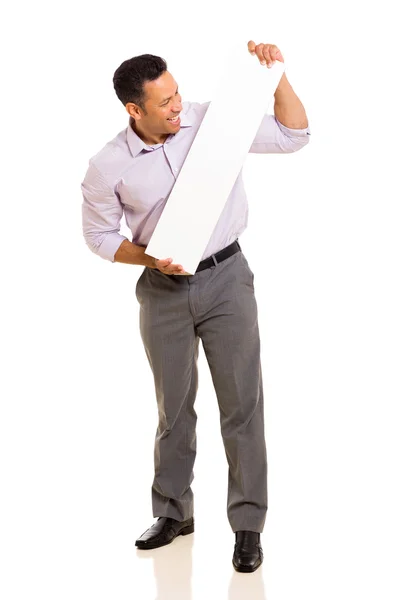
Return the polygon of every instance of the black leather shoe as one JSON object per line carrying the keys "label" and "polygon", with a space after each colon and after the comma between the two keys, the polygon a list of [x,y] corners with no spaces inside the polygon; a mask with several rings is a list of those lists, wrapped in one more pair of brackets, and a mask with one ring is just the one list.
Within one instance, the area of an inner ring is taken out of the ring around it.
{"label": "black leather shoe", "polygon": [[178,535],[187,535],[194,532],[194,518],[192,517],[185,521],[181,522],[171,518],[159,517],[157,522],[155,523],[148,529],[136,540],[135,545],[140,549],[154,549],[171,543]]}
{"label": "black leather shoe", "polygon": [[233,560],[232,560],[235,570],[241,572],[253,572],[263,563],[263,552],[260,540],[260,533],[249,531],[235,531],[236,541],[234,551]]}

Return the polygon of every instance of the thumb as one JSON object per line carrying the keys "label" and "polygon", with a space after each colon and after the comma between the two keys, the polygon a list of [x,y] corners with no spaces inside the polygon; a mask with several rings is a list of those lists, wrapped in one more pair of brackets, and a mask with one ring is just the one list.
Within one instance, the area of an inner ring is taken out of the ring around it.
{"label": "thumb", "polygon": [[169,258],[165,259],[158,259],[157,262],[162,263],[168,264],[168,263],[172,262],[172,258]]}

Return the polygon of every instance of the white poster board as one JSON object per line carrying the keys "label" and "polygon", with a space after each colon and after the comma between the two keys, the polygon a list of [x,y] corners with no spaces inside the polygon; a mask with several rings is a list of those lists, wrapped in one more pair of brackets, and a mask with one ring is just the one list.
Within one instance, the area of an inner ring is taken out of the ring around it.
{"label": "white poster board", "polygon": [[172,257],[174,264],[181,264],[187,273],[194,274],[248,153],[263,118],[272,99],[284,71],[284,64],[278,60],[271,68],[261,65],[256,55],[251,55],[245,45],[243,49],[232,52],[222,73],[215,94],[194,140],[146,250],[146,254],[161,259]]}

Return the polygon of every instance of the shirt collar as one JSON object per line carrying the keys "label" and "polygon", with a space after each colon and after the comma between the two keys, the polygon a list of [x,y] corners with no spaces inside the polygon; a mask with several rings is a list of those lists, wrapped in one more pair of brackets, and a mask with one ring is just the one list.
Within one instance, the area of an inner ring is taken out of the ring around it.
{"label": "shirt collar", "polygon": [[[143,150],[149,150],[153,148],[153,147],[145,143],[137,134],[133,129],[131,124],[133,121],[132,117],[129,117],[128,125],[127,130],[127,142],[130,150],[134,158]],[[193,124],[192,120],[183,109],[180,116],[181,120],[181,127],[191,127]]]}

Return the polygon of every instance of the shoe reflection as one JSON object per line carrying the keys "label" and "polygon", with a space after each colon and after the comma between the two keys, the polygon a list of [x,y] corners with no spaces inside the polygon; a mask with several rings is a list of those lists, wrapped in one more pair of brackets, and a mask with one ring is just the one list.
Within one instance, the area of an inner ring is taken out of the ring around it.
{"label": "shoe reflection", "polygon": [[[194,539],[193,535],[179,536],[170,544],[153,550],[136,550],[136,556],[141,560],[153,559],[154,579],[156,586],[156,594],[154,600],[192,600],[193,596],[192,589],[192,554]],[[228,595],[224,597],[228,600],[266,600],[265,588],[263,578],[263,570],[265,566],[265,557],[264,562],[254,573],[239,573],[235,571],[232,564],[232,574],[229,584]],[[207,580],[207,572],[204,572],[204,581],[208,583],[210,597],[213,598],[212,589],[212,582]],[[145,600],[153,600],[147,597]]]}
{"label": "shoe reflection", "polygon": [[263,578],[263,564],[253,573],[242,573],[234,571],[231,578],[229,587],[227,600],[266,600],[265,588]]}
{"label": "shoe reflection", "polygon": [[153,559],[154,576],[156,585],[157,594],[154,600],[192,600],[192,552],[194,537],[192,534],[185,536],[178,536],[171,544],[152,550],[136,550],[136,555],[141,559]]}

